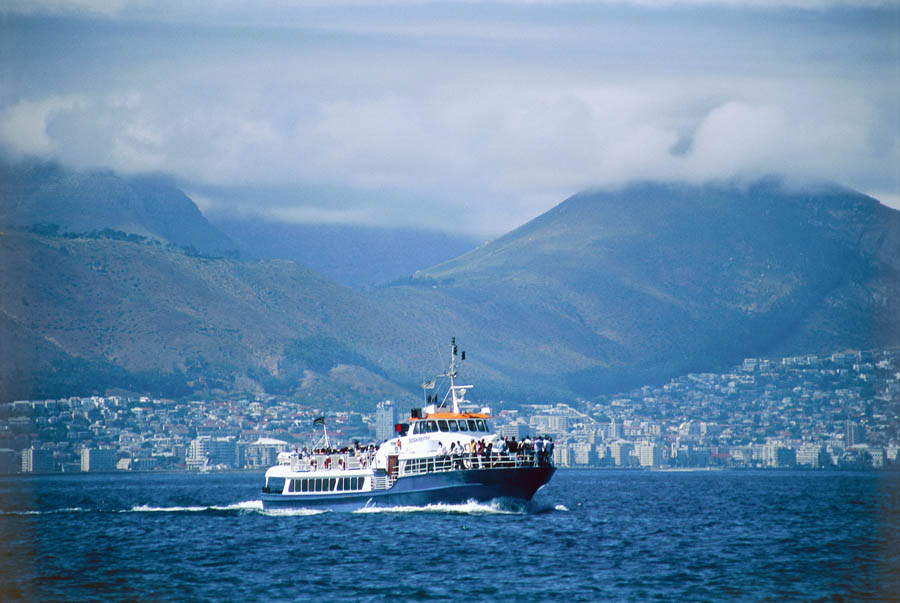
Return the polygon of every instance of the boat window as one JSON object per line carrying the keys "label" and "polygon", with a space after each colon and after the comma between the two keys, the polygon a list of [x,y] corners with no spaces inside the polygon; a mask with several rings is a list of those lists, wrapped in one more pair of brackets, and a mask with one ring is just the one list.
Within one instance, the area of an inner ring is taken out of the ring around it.
{"label": "boat window", "polygon": [[270,478],[268,481],[268,491],[271,493],[283,493],[285,482],[285,478]]}
{"label": "boat window", "polygon": [[322,482],[323,482],[322,478],[316,478],[315,481],[315,491],[317,492],[321,492],[322,490]]}
{"label": "boat window", "polygon": [[489,422],[486,420],[485,419],[484,423],[486,431],[490,433],[493,433]]}
{"label": "boat window", "polygon": [[422,431],[422,422],[420,421],[416,421],[413,427],[413,434],[420,434]]}
{"label": "boat window", "polygon": [[486,430],[486,429],[484,420],[478,418],[477,422],[478,430],[483,432],[488,430]]}
{"label": "boat window", "polygon": [[468,419],[468,423],[469,431],[477,431],[477,424],[475,420],[476,419]]}
{"label": "boat window", "polygon": [[302,480],[301,481],[301,491],[304,492],[308,492],[309,490],[309,479],[304,479]]}
{"label": "boat window", "polygon": [[427,430],[429,433],[438,431],[438,429],[435,421],[433,420],[428,420],[427,423]]}
{"label": "boat window", "polygon": [[331,478],[328,482],[328,491],[334,491],[336,479],[335,478]]}
{"label": "boat window", "polygon": [[458,421],[460,431],[468,431],[466,420],[462,419]]}
{"label": "boat window", "polygon": [[448,424],[447,420],[438,420],[437,425],[438,423],[438,427],[441,432],[448,432],[449,430]]}
{"label": "boat window", "polygon": [[448,421],[450,432],[454,432],[458,431],[459,428],[456,421],[454,420],[450,420]]}
{"label": "boat window", "polygon": [[337,491],[341,491],[345,488],[343,488],[344,480],[346,478],[338,478],[337,481]]}

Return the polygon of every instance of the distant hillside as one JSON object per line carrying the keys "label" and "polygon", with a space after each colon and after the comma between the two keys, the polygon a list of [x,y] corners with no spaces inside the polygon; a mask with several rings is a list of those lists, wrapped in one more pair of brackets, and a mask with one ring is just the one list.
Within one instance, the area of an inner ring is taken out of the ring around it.
{"label": "distant hillside", "polygon": [[456,333],[478,342],[490,358],[493,370],[504,378],[587,396],[697,370],[722,370],[745,357],[897,345],[900,333],[900,214],[861,194],[831,184],[795,189],[774,178],[750,186],[638,184],[615,191],[581,193],[502,238],[453,260],[417,273],[409,285],[381,290],[377,298],[415,321],[459,324]]}
{"label": "distant hillside", "polygon": [[[244,392],[275,393],[338,408],[371,408],[384,397],[412,405],[418,398],[417,383],[443,368],[446,340],[454,334],[468,354],[462,375],[476,384],[473,400],[520,402],[570,399],[662,380],[690,371],[721,370],[745,358],[900,345],[900,214],[861,194],[831,184],[794,189],[773,178],[745,186],[642,183],[618,190],[583,192],[501,238],[394,283],[361,292],[340,285],[290,260],[238,261],[203,252],[229,243],[178,190],[154,180],[124,179],[105,173],[72,174],[49,165],[42,174],[4,173],[0,261],[0,400],[124,390],[181,397]],[[418,234],[400,245],[421,246]]]}
{"label": "distant hillside", "polygon": [[182,247],[192,247],[202,253],[235,252],[238,246],[207,221],[193,202],[167,179],[161,176],[121,177],[109,171],[98,170],[85,172],[71,171],[56,164],[30,161],[11,165],[0,162],[0,227],[23,230],[38,227],[45,231],[54,225],[60,233],[85,233],[107,229],[141,236]]}
{"label": "distant hillside", "polygon": [[374,286],[408,276],[417,271],[456,257],[476,247],[480,242],[473,238],[454,234],[404,228],[385,228],[345,225],[313,224],[292,224],[273,222],[253,217],[229,217],[213,216],[210,221],[239,245],[243,255],[263,259],[288,259],[302,264],[339,283],[353,287]]}
{"label": "distant hillside", "polygon": [[[314,394],[319,401],[345,397],[353,404],[364,390],[372,404],[383,396],[396,397],[406,392],[384,376],[404,364],[384,351],[392,346],[402,349],[407,329],[353,291],[337,285],[293,263],[284,261],[246,262],[198,257],[151,244],[105,239],[37,236],[32,233],[0,233],[0,334],[5,342],[0,360],[0,395],[3,399],[84,394],[113,387],[181,396],[193,392],[266,391],[301,397]],[[406,383],[417,383],[418,375]]]}

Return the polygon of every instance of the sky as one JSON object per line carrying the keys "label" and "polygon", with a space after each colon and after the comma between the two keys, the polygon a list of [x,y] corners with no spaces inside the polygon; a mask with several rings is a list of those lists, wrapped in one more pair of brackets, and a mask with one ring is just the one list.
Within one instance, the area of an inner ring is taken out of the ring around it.
{"label": "sky", "polygon": [[124,174],[153,172],[170,175],[208,215],[255,214],[279,221],[418,227],[494,237],[520,225],[581,190],[649,179],[696,182],[752,178],[773,173],[797,178],[834,180],[900,209],[900,2],[807,0],[705,0],[561,2],[352,2],[211,2],[88,0],[0,0],[0,153],[8,160],[37,157],[80,169],[108,168]]}

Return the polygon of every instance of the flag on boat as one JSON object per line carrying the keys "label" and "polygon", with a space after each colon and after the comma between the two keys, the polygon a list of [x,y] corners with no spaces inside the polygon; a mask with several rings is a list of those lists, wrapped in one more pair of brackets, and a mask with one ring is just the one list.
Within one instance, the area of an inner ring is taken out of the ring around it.
{"label": "flag on boat", "polygon": [[433,378],[433,380],[427,382],[423,382],[422,387],[424,389],[433,389],[435,386],[436,382]]}
{"label": "flag on boat", "polygon": [[314,426],[319,425],[324,425],[325,423],[325,416],[321,416],[314,419],[313,424]]}

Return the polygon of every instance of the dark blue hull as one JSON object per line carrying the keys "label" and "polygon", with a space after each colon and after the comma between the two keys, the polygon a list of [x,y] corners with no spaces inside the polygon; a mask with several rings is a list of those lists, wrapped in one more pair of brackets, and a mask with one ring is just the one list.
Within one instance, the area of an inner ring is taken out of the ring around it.
{"label": "dark blue hull", "polygon": [[464,503],[470,500],[482,502],[497,499],[530,500],[538,489],[549,481],[555,471],[553,466],[526,467],[452,471],[402,477],[390,489],[356,493],[333,493],[318,495],[262,494],[263,509],[307,508],[340,511],[350,511],[369,506],[422,506],[439,503],[448,504]]}

